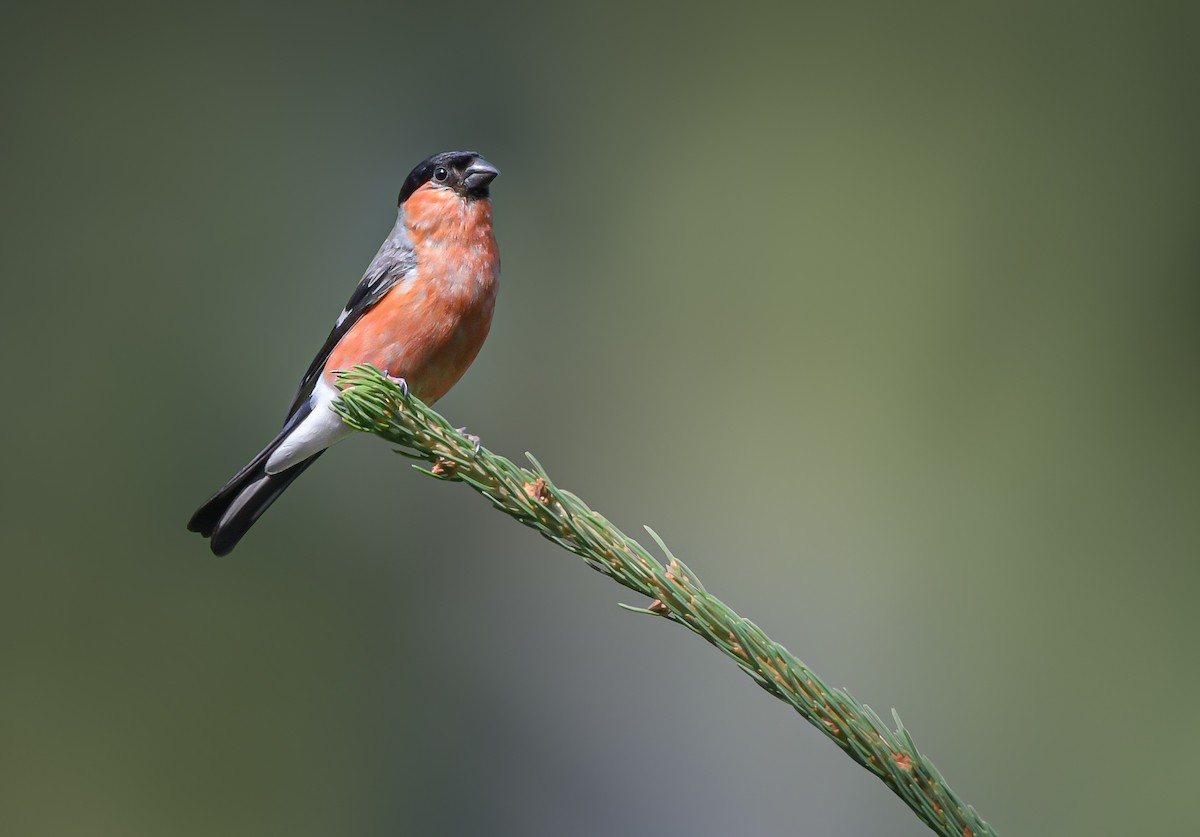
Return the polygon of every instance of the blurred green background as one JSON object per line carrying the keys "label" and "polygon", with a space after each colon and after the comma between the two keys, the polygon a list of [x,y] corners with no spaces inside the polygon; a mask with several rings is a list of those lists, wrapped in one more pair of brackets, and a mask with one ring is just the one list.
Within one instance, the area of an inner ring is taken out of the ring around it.
{"label": "blurred green background", "polygon": [[631,533],[650,522],[712,590],[815,668],[884,714],[893,706],[954,787],[1004,834],[1187,833],[1195,827],[1197,647],[1200,301],[1200,16],[1195,5],[732,4],[718,7],[427,5],[379,3],[27,5],[9,9],[3,39],[4,357],[8,365],[0,647],[0,833],[7,835],[920,835],[925,828],[880,784],[694,636],[614,606],[634,598],[469,494],[419,477],[375,439],[355,438],[324,459],[262,520],[233,557],[217,560],[183,527],[191,512],[274,433],[296,382],[391,223],[400,179],[425,155],[448,148],[478,148],[504,171],[493,192],[505,275],[491,339],[468,376],[438,408],[510,457],[532,449],[557,479]]}

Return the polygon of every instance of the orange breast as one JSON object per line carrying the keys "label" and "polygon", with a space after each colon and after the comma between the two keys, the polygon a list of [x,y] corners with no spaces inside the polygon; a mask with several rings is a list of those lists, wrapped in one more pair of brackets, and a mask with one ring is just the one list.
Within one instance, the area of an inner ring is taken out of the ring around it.
{"label": "orange breast", "polygon": [[415,275],[403,280],[361,318],[333,350],[324,368],[327,375],[366,362],[406,380],[414,395],[432,405],[459,380],[476,357],[490,329],[499,272],[499,259],[491,224],[490,201],[482,200],[465,201],[448,190],[421,188],[405,202],[405,218],[417,263]]}

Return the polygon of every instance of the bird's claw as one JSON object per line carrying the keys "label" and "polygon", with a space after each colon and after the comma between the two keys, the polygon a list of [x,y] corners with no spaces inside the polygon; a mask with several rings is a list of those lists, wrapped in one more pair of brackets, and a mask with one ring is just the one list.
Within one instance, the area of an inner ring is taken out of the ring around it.
{"label": "bird's claw", "polygon": [[386,369],[382,371],[385,378],[400,388],[404,397],[409,397],[409,387],[405,379],[402,377],[392,376]]}
{"label": "bird's claw", "polygon": [[481,448],[481,440],[479,436],[466,432],[466,426],[455,429],[474,445],[474,454],[479,454]]}

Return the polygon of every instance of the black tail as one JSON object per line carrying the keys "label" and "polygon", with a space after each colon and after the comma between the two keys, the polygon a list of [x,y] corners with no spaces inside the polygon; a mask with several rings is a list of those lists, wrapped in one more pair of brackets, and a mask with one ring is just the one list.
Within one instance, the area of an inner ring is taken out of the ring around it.
{"label": "black tail", "polygon": [[223,556],[231,552],[240,540],[262,514],[300,474],[304,472],[324,451],[319,452],[283,471],[275,474],[268,474],[265,469],[267,460],[297,422],[294,416],[279,434],[249,463],[222,488],[197,510],[188,523],[188,529],[211,539],[210,546],[214,555]]}

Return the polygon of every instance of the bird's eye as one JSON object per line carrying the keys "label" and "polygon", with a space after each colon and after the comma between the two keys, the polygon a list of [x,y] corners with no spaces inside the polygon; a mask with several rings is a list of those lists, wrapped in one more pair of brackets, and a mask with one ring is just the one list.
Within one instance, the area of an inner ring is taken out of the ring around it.
{"label": "bird's eye", "polygon": [[448,177],[448,170],[444,167],[439,166],[434,170],[433,179],[438,182],[445,182]]}

